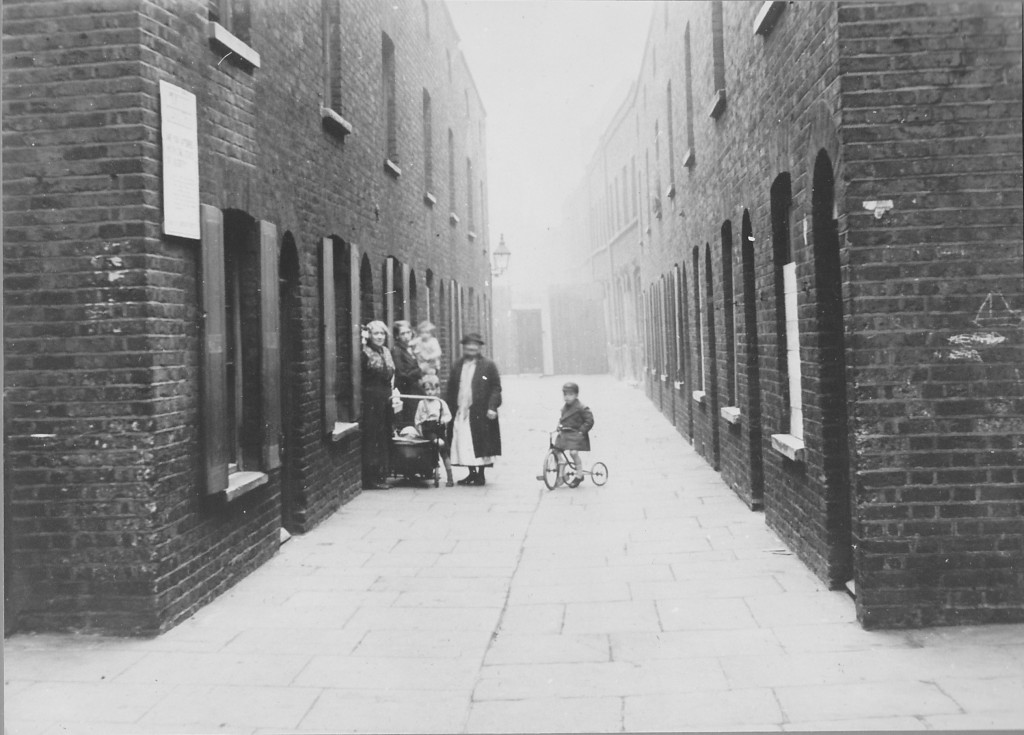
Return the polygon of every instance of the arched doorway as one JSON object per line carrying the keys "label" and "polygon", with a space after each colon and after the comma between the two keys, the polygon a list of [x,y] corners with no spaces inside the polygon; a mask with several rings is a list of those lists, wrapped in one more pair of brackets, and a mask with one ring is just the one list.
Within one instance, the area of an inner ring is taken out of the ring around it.
{"label": "arched doorway", "polygon": [[297,468],[301,413],[299,406],[299,398],[302,325],[298,251],[291,232],[286,232],[283,236],[279,260],[280,358],[281,423],[282,433],[281,516],[282,528],[293,533],[298,529],[294,517],[295,495],[300,488]]}
{"label": "arched doorway", "polygon": [[359,322],[361,326],[365,326],[369,322],[376,318],[372,267],[368,255],[364,253],[361,259],[360,270],[360,309]]}
{"label": "arched doorway", "polygon": [[746,378],[746,422],[748,429],[748,458],[750,469],[751,507],[757,509],[763,507],[764,477],[761,417],[761,398],[759,352],[759,339],[757,323],[757,299],[754,239],[749,212],[745,209],[743,213],[741,232],[741,247],[744,313],[744,331]]}
{"label": "arched doorway", "polygon": [[418,298],[416,276],[414,271],[410,269],[409,280],[408,307],[405,317],[411,323],[414,333],[418,323]]}
{"label": "arched doorway", "polygon": [[717,471],[720,467],[719,403],[718,384],[718,367],[716,337],[716,320],[714,294],[714,279],[710,244],[706,243],[705,247],[706,305],[706,314],[708,339],[706,360],[709,370],[709,381],[707,391],[707,397],[709,401],[709,412],[712,440],[712,466]]}
{"label": "arched doorway", "polygon": [[821,436],[826,495],[826,522],[832,544],[830,551],[830,580],[834,588],[841,586],[853,577],[852,538],[852,517],[847,412],[847,390],[840,248],[835,207],[834,179],[831,160],[825,150],[820,150],[815,159],[812,189],[812,230],[815,273],[819,384],[818,392],[822,414]]}

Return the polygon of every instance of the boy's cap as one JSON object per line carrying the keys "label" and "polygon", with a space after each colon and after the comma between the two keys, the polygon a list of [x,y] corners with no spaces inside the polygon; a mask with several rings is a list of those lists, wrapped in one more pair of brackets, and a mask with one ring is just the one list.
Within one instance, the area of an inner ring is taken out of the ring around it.
{"label": "boy's cap", "polygon": [[474,332],[467,333],[462,339],[460,344],[465,345],[471,343],[475,343],[481,346],[485,344],[484,340],[478,333]]}
{"label": "boy's cap", "polygon": [[576,383],[570,382],[566,382],[562,387],[563,393],[570,392],[575,394],[579,394],[579,387]]}

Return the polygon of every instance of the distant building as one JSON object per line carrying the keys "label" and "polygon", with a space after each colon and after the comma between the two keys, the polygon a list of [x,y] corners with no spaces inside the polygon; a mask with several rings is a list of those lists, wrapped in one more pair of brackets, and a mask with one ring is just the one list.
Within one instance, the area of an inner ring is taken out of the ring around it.
{"label": "distant building", "polygon": [[1024,620],[1024,253],[1022,249],[1021,5],[1017,3],[938,4],[908,3],[665,2],[655,8],[638,79],[609,126],[568,208],[579,257],[605,288],[609,360],[617,377],[642,381],[645,392],[751,508],[764,508],[767,522],[806,564],[831,587],[855,590],[858,617],[867,628]]}
{"label": "distant building", "polygon": [[350,3],[337,0],[219,0],[167,3],[10,1],[4,3],[5,526],[8,627],[153,634],[182,620],[274,554],[283,530],[303,534],[360,491],[359,326],[373,319],[437,322],[447,360],[465,331],[490,332],[485,111],[461,53],[446,6],[437,0]]}

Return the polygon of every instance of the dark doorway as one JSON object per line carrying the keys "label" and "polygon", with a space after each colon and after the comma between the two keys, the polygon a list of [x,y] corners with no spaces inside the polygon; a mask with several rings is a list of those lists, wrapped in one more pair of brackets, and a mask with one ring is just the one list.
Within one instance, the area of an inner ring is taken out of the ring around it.
{"label": "dark doorway", "polygon": [[297,530],[295,515],[295,495],[300,483],[297,470],[300,415],[298,390],[300,370],[302,329],[298,253],[291,233],[284,233],[279,263],[280,353],[282,441],[281,445],[282,463],[281,503],[282,527],[291,533]]}
{"label": "dark doorway", "polygon": [[814,169],[812,199],[812,229],[815,270],[818,359],[820,382],[818,393],[822,411],[823,470],[825,475],[827,526],[833,546],[830,550],[830,581],[834,587],[840,587],[853,577],[853,564],[851,524],[852,516],[847,414],[847,391],[841,266],[838,227],[835,213],[833,172],[829,155],[823,150],[817,154]]}
{"label": "dark doorway", "polygon": [[519,373],[544,373],[541,311],[537,309],[531,310],[515,310],[515,319]]}
{"label": "dark doorway", "polygon": [[375,319],[375,305],[372,268],[368,256],[364,253],[361,259],[360,270],[360,309],[359,322],[362,327]]}
{"label": "dark doorway", "polygon": [[720,470],[719,400],[718,387],[718,367],[716,337],[716,318],[714,296],[714,280],[710,244],[706,244],[705,248],[706,300],[706,311],[708,342],[707,349],[707,362],[709,370],[709,382],[707,390],[707,397],[709,401],[711,431],[712,435],[712,465],[715,470]]}
{"label": "dark doorway", "polygon": [[744,209],[742,223],[741,240],[744,316],[744,332],[745,352],[748,441],[751,491],[751,506],[756,509],[763,506],[764,478],[762,447],[760,374],[759,361],[759,340],[757,320],[754,238],[749,213]]}

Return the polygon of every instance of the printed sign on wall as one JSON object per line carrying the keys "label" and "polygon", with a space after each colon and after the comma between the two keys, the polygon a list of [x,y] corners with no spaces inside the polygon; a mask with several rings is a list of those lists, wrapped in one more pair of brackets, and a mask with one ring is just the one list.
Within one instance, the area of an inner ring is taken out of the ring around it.
{"label": "printed sign on wall", "polygon": [[194,94],[161,79],[159,84],[161,125],[163,203],[163,233],[170,235],[194,239],[200,239],[200,209],[197,120],[196,98]]}

